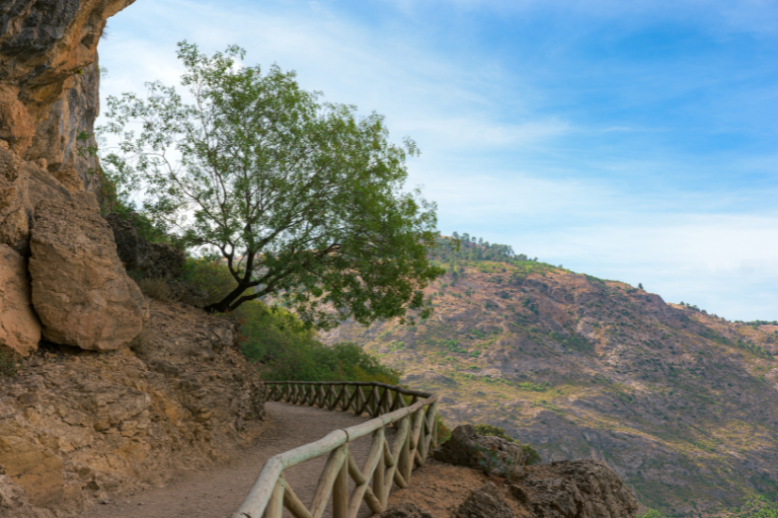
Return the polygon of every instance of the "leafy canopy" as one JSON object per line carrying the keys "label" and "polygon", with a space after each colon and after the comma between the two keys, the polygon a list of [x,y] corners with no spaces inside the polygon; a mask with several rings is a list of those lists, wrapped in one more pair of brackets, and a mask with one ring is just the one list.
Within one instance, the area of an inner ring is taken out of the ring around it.
{"label": "leafy canopy", "polygon": [[429,311],[421,290],[443,270],[428,263],[427,250],[435,245],[436,207],[415,192],[402,191],[407,175],[406,156],[419,154],[414,142],[407,137],[401,147],[390,142],[383,117],[374,113],[361,119],[353,106],[317,102],[321,94],[300,89],[294,72],[284,72],[274,64],[264,76],[259,68],[239,65],[246,52],[235,45],[208,58],[193,44],[180,42],[177,54],[187,69],[181,80],[194,101],[187,103],[175,89],[157,82],[149,83],[145,100],[130,92],[109,100],[107,132],[120,137],[119,151],[105,157],[107,173],[124,194],[143,188],[145,216],[186,244],[222,256],[237,287],[206,309],[212,312],[233,311],[244,302],[268,296],[294,310],[306,324],[329,328],[350,315],[362,323]]}

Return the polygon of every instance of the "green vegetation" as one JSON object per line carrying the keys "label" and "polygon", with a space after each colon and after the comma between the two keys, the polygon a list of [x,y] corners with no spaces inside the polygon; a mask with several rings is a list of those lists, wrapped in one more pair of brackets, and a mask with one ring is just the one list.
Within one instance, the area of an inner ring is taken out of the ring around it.
{"label": "green vegetation", "polygon": [[522,390],[540,392],[545,392],[549,387],[548,383],[541,384],[537,384],[530,382],[523,382],[516,385]]}
{"label": "green vegetation", "polygon": [[701,337],[706,338],[718,343],[746,351],[756,356],[767,359],[773,359],[773,355],[757,344],[751,342],[747,342],[742,339],[732,340],[718,333],[714,330],[703,325],[702,328],[698,333]]}
{"label": "green vegetation", "polygon": [[[477,433],[484,436],[492,436],[504,439],[516,443],[520,442],[507,434],[503,428],[486,424],[476,424],[474,427]],[[528,444],[521,445],[523,453],[525,454],[527,460],[525,462],[526,465],[533,465],[541,462],[542,460],[538,452],[533,447]]]}
{"label": "green vegetation", "polygon": [[778,518],[778,503],[773,501],[768,500],[762,496],[754,496],[746,500],[746,501],[740,508],[735,510],[733,514],[736,518]]}
{"label": "green vegetation", "polygon": [[558,343],[567,349],[585,353],[592,353],[594,350],[594,346],[584,337],[575,333],[565,334],[565,335],[555,332],[550,332],[548,337]]}
{"label": "green vegetation", "polygon": [[[257,299],[241,304],[231,315],[239,319],[241,326],[241,350],[249,360],[256,363],[263,378],[268,380],[285,381],[373,381],[396,385],[399,381],[400,373],[380,363],[378,359],[353,343],[339,343],[329,347],[314,339],[314,331],[287,309],[276,306],[269,306]],[[191,259],[186,262],[184,278],[190,284],[205,291],[215,300],[223,293],[233,289],[236,283],[222,262],[203,259]]]}
{"label": "green vegetation", "polygon": [[0,346],[0,377],[9,377],[14,376],[18,373],[19,363],[19,358],[17,354]]}
{"label": "green vegetation", "polygon": [[181,82],[195,100],[194,104],[186,104],[174,88],[149,82],[147,99],[128,93],[108,99],[108,124],[105,130],[121,139],[116,152],[102,158],[106,174],[125,206],[131,206],[129,192],[144,189],[143,214],[155,228],[173,235],[180,244],[220,255],[236,283],[234,289],[204,309],[216,313],[236,311],[243,303],[269,296],[282,300],[307,325],[330,329],[349,316],[363,324],[410,315],[425,316],[431,311],[421,291],[444,271],[429,263],[428,252],[436,244],[436,206],[422,199],[418,190],[407,192],[402,188],[407,177],[406,157],[419,154],[414,142],[406,138],[402,147],[391,143],[382,115],[358,117],[353,106],[318,102],[319,94],[301,89],[293,72],[284,72],[274,65],[264,75],[258,66],[238,66],[246,51],[234,45],[208,58],[193,44],[180,42],[177,53],[186,69]]}
{"label": "green vegetation", "polygon": [[507,440],[511,442],[517,442],[514,438],[508,435],[503,428],[491,425],[485,424],[476,424],[474,427],[476,431],[479,435],[488,436],[492,436],[501,438]]}
{"label": "green vegetation", "polygon": [[[500,244],[491,244],[481,238],[472,237],[466,233],[460,236],[457,232],[453,232],[452,237],[438,236],[432,259],[438,264],[447,265],[453,279],[452,286],[465,274],[464,266],[474,266],[483,273],[506,273],[510,271],[511,275],[507,280],[507,284],[521,284],[529,273],[545,274],[547,272],[559,270],[560,268],[543,262],[539,262],[537,258],[529,258],[524,254],[515,254],[511,246]],[[500,284],[505,282],[502,277],[495,276],[490,281]]]}

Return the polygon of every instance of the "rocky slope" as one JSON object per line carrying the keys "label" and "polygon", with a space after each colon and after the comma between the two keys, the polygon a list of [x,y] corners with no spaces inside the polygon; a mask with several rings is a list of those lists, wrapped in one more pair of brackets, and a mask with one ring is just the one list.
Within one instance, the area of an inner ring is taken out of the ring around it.
{"label": "rocky slope", "polygon": [[365,328],[349,322],[322,337],[326,342],[353,341],[380,355],[384,362],[404,371],[404,382],[414,388],[435,391],[443,395],[441,412],[450,423],[486,423],[503,427],[515,437],[536,447],[546,461],[593,457],[605,460],[634,488],[642,504],[674,514],[708,516],[739,504],[752,492],[776,499],[778,490],[775,468],[778,463],[778,365],[778,327],[770,325],[753,326],[732,323],[689,307],[666,303],[658,296],[619,282],[605,281],[531,261],[469,261],[447,264],[451,273],[428,289],[436,307],[433,317],[411,328],[387,321]]}
{"label": "rocky slope", "polygon": [[264,386],[239,350],[236,323],[228,319],[211,317],[192,307],[147,300],[124,268],[130,254],[155,264],[154,274],[164,277],[182,265],[181,251],[132,240],[132,230],[114,220],[113,226],[103,219],[111,201],[103,198],[105,186],[96,159],[79,149],[95,144],[91,132],[99,109],[97,46],[107,18],[130,4],[133,0],[11,0],[0,3],[0,516],[12,518],[70,516],[101,499],[145,485],[162,483],[179,471],[218,461],[256,433],[264,412]]}
{"label": "rocky slope", "polygon": [[210,317],[191,307],[163,305],[151,300],[149,324],[131,346],[107,354],[47,343],[34,355],[23,361],[16,376],[0,377],[0,516],[11,518],[42,517],[72,515],[100,500],[145,486],[162,484],[182,470],[198,468],[228,458],[233,447],[253,438],[260,431],[257,422],[264,415],[264,386],[239,351],[235,321]]}

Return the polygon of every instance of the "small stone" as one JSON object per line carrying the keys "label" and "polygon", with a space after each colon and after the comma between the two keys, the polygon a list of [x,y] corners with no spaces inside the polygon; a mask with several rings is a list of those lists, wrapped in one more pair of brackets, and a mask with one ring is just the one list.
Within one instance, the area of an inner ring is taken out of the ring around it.
{"label": "small stone", "polygon": [[111,501],[107,499],[102,499],[98,502],[102,505],[107,505],[111,504]]}

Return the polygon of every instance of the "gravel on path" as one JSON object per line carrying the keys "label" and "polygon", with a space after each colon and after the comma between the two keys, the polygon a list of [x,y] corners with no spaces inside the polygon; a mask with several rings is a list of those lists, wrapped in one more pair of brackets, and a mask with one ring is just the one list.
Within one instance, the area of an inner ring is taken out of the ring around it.
{"label": "gravel on path", "polygon": [[[254,483],[265,461],[275,455],[317,440],[334,430],[351,426],[367,421],[370,417],[357,417],[353,414],[269,401],[266,405],[268,426],[257,443],[241,451],[238,459],[227,465],[203,471],[183,474],[165,487],[152,489],[118,497],[109,503],[98,506],[82,516],[89,518],[226,518],[237,509]],[[321,472],[326,461],[326,455],[285,471],[285,478],[303,502],[310,505]],[[367,436],[351,442],[349,448],[360,467],[366,459],[372,437]],[[363,502],[361,516],[370,516],[369,512]],[[292,516],[287,511],[284,516]],[[324,516],[330,516],[329,510]]]}

